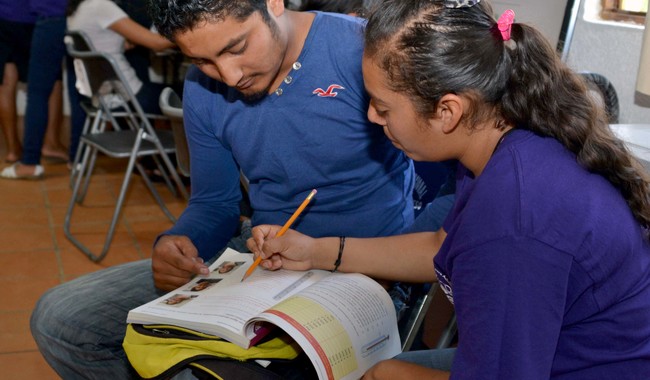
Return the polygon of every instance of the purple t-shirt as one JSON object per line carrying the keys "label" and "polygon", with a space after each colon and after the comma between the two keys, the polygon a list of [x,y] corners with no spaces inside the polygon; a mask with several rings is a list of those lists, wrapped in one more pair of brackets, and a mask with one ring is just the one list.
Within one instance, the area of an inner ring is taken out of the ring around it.
{"label": "purple t-shirt", "polygon": [[[41,17],[64,17],[67,5],[67,0],[29,0],[29,2],[32,12]],[[19,0],[13,0],[16,1],[21,1]]]}
{"label": "purple t-shirt", "polygon": [[25,2],[17,0],[0,0],[0,19],[15,22],[27,23],[32,24],[36,21],[36,15],[31,12],[29,5]]}
{"label": "purple t-shirt", "polygon": [[462,165],[458,172],[456,202],[444,225],[448,235],[434,261],[440,284],[455,305],[459,334],[459,344],[452,370],[452,379],[650,379],[650,248],[625,201],[618,191],[601,176],[588,172],[578,165],[575,156],[554,140],[518,130],[508,135],[477,179]]}

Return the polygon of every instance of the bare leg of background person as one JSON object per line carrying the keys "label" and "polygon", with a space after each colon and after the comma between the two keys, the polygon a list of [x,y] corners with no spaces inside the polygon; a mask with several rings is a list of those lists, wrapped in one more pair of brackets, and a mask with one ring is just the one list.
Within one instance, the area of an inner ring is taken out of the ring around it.
{"label": "bare leg of background person", "polygon": [[13,162],[17,161],[20,157],[22,149],[18,136],[17,125],[16,92],[18,80],[18,72],[15,64],[11,63],[5,64],[4,73],[0,87],[0,126],[4,134],[7,148],[7,154],[4,161]]}

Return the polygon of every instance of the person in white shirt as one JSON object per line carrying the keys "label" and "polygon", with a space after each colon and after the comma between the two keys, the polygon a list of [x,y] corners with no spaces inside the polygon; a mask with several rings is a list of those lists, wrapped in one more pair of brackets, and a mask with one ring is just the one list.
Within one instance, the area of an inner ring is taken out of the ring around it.
{"label": "person in white shirt", "polygon": [[161,114],[158,104],[159,96],[164,84],[144,82],[137,76],[135,71],[124,55],[125,48],[134,45],[140,45],[155,51],[160,51],[174,47],[173,43],[156,33],[142,26],[128,16],[117,4],[110,0],[70,0],[68,4],[67,15],[68,30],[74,31],[79,30],[84,32],[90,39],[95,49],[109,54],[113,56],[139,102],[146,113]]}

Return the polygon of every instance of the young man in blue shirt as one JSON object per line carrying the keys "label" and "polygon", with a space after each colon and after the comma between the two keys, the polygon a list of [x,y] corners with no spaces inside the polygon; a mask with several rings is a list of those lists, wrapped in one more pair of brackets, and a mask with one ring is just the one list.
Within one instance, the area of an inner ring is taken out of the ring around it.
{"label": "young man in blue shirt", "polygon": [[32,332],[45,358],[61,377],[126,378],[133,376],[121,345],[126,326],[126,315],[129,310],[187,282],[191,277],[207,270],[205,262],[215,257],[230,240],[238,227],[240,194],[239,175],[241,169],[249,181],[249,196],[253,210],[252,224],[283,224],[313,187],[319,192],[307,209],[292,227],[313,236],[340,235],[362,237],[385,236],[399,233],[413,221],[412,185],[413,179],[412,163],[386,139],[380,127],[367,121],[368,97],[364,90],[361,69],[364,24],[362,20],[342,15],[287,11],[281,0],[211,1],[208,8],[199,8],[199,0],[189,0],[180,5],[166,1],[152,1],[154,21],[159,32],[174,41],[194,64],[187,74],[183,96],[185,125],[191,156],[192,194],[188,205],[175,226],[161,235],[155,243],[152,259],[111,268],[71,281],[51,290],[41,298],[32,316]]}

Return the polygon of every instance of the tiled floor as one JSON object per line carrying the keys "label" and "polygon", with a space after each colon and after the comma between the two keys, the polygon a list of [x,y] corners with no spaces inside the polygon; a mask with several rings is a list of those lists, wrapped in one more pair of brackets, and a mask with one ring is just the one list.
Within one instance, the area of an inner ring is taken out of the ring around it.
{"label": "tiled floor", "polygon": [[[7,380],[30,379],[48,380],[58,378],[39,353],[29,331],[29,318],[33,307],[39,296],[49,288],[84,274],[121,263],[150,257],[152,240],[162,231],[170,227],[171,223],[160,210],[138,176],[133,176],[131,187],[113,243],[105,259],[98,264],[92,262],[66,239],[63,233],[63,220],[71,192],[69,185],[69,173],[64,163],[45,163],[46,175],[42,181],[20,181],[0,180],[0,287],[5,295],[5,300],[0,307],[0,378]],[[89,193],[84,204],[75,213],[73,221],[73,232],[78,231],[80,240],[99,250],[103,244],[103,237],[113,211],[114,201],[122,179],[124,161],[101,158],[91,183]],[[157,185],[174,215],[179,215],[185,206],[185,201],[174,197],[161,185]],[[0,157],[4,157],[4,151],[0,146]]]}

